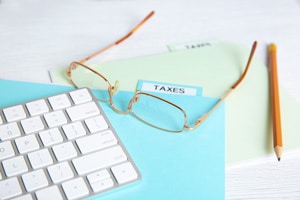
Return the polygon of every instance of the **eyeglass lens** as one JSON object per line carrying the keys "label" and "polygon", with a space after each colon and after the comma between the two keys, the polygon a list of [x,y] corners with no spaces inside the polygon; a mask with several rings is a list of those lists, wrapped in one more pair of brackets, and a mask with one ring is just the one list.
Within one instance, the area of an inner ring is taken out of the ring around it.
{"label": "eyeglass lens", "polygon": [[80,64],[74,63],[72,63],[72,67],[71,76],[73,82],[76,86],[80,88],[83,87],[87,87],[93,89],[97,89],[104,90],[100,92],[97,97],[98,98],[103,101],[108,101],[110,97],[109,94],[108,88],[109,86],[107,82],[100,76],[91,70],[87,68]]}
{"label": "eyeglass lens", "polygon": [[179,132],[183,130],[185,122],[185,116],[183,112],[179,109],[173,105],[167,102],[149,95],[145,94],[138,94],[133,98],[138,99],[132,106],[132,111],[135,116],[141,120],[155,127],[168,131]]}

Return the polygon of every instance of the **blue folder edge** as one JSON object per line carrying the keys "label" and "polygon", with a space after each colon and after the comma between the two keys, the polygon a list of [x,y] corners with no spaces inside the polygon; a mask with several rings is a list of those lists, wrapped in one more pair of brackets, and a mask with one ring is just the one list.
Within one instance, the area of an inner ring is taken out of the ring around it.
{"label": "blue folder edge", "polygon": [[[161,131],[148,126],[128,115],[120,115],[111,110],[109,106],[105,103],[100,103],[101,106],[136,164],[142,175],[142,179],[137,183],[95,196],[89,199],[219,199],[224,199],[225,193],[225,104],[221,105],[200,127],[191,132],[187,131],[179,134],[170,133]],[[4,80],[0,80],[0,93],[1,91],[0,107],[5,107],[11,105],[68,91],[73,90],[74,87],[49,84]],[[197,100],[197,104],[188,102],[194,107],[186,107],[190,111],[196,111],[191,115],[204,113],[218,100],[214,98],[203,97]],[[123,99],[127,99],[131,97],[133,92],[118,92],[118,98]],[[97,90],[92,91],[97,97]]]}

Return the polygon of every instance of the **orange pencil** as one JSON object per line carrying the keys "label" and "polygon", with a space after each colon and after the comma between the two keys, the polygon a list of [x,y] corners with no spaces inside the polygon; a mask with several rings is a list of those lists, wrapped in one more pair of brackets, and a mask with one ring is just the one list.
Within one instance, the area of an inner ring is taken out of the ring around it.
{"label": "orange pencil", "polygon": [[279,162],[281,158],[283,144],[282,141],[281,116],[280,111],[279,86],[278,83],[277,62],[277,49],[275,44],[270,44],[268,51],[269,55],[268,60],[269,64],[270,82],[271,103],[272,109],[272,113],[273,133],[273,140],[274,150],[278,159]]}

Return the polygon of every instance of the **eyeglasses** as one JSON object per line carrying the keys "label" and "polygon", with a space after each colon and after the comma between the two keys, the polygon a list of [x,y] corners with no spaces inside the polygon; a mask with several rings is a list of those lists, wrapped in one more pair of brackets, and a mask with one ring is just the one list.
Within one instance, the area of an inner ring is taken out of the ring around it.
{"label": "eyeglasses", "polygon": [[154,11],[152,11],[136,26],[126,35],[112,44],[77,62],[72,62],[65,72],[73,85],[78,88],[85,87],[94,88],[103,90],[97,100],[103,102],[108,102],[111,108],[116,112],[120,114],[131,114],[143,122],[155,128],[170,132],[181,132],[185,130],[191,131],[198,127],[210,116],[241,83],[244,79],[248,71],[257,45],[256,41],[254,42],[245,68],[240,78],[234,83],[220,100],[214,105],[210,111],[204,114],[194,122],[195,123],[191,126],[187,124],[187,115],[184,109],[177,105],[167,100],[155,95],[137,90],[129,102],[126,109],[121,110],[114,103],[114,98],[118,88],[119,83],[117,80],[113,86],[106,77],[94,69],[88,66],[84,63],[99,54],[119,44],[130,37],[132,35],[149,19],[154,15]]}

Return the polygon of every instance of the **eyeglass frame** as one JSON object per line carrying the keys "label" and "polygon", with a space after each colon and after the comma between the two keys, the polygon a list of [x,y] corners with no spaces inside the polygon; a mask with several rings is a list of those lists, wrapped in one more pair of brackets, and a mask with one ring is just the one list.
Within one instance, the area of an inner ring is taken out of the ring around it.
{"label": "eyeglass frame", "polygon": [[[77,65],[79,65],[89,70],[97,75],[105,81],[108,87],[109,98],[108,100],[96,99],[99,101],[105,102],[109,102],[111,108],[116,112],[120,114],[126,114],[133,113],[136,118],[149,125],[155,128],[169,132],[174,132],[179,133],[185,131],[183,130],[191,131],[195,129],[201,125],[226,99],[240,84],[244,79],[248,71],[257,46],[257,41],[254,41],[251,50],[246,66],[242,74],[239,79],[235,82],[220,100],[206,113],[205,113],[199,118],[195,121],[194,125],[190,126],[187,123],[187,115],[185,111],[179,106],[167,100],[155,95],[137,90],[135,92],[129,103],[126,111],[122,111],[116,108],[113,102],[113,96],[117,91],[119,82],[117,80],[115,84],[116,85],[112,85],[106,77],[97,71],[90,67],[84,64],[87,61],[94,57],[115,46],[116,46],[124,41],[134,34],[141,26],[153,16],[155,12],[151,11],[146,17],[127,34],[115,42],[82,59],[83,60],[72,62],[68,68],[66,69],[66,73],[69,79],[73,85],[77,88],[78,87],[72,78],[72,70],[76,69]],[[138,95],[147,95],[165,102],[173,106],[178,109],[183,113],[184,117],[184,124],[181,130],[170,130],[159,127],[148,122],[144,120],[137,115],[132,112],[132,106],[137,100]]]}

